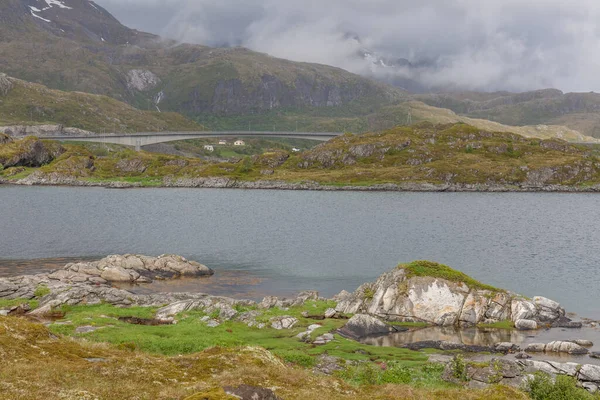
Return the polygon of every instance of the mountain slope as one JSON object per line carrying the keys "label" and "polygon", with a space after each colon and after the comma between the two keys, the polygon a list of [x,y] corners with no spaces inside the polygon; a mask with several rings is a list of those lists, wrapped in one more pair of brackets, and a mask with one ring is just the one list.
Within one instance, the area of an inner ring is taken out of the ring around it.
{"label": "mountain slope", "polygon": [[126,132],[168,130],[203,130],[202,126],[176,113],[168,112],[163,113],[138,110],[124,103],[108,97],[78,92],[66,92],[49,89],[42,85],[27,82],[0,74],[0,126],[15,125],[30,125],[55,124],[97,132]]}
{"label": "mountain slope", "polygon": [[432,106],[450,109],[459,114],[476,118],[483,118],[510,125],[531,125],[536,124],[563,125],[589,136],[600,137],[600,94],[594,93],[564,93],[555,89],[548,89],[515,94],[503,92],[493,93],[453,93],[430,95],[417,95],[413,97]]}
{"label": "mountain slope", "polygon": [[107,95],[140,107],[183,112],[193,115],[201,113],[237,114],[261,112],[274,109],[314,107],[342,108],[353,104],[357,106],[368,103],[385,104],[403,97],[402,91],[336,68],[322,65],[286,61],[241,48],[227,49],[214,49],[198,45],[178,44],[126,28],[99,6],[88,0],[4,0],[0,9],[1,20],[0,35],[0,70],[13,76],[63,90],[75,90]]}

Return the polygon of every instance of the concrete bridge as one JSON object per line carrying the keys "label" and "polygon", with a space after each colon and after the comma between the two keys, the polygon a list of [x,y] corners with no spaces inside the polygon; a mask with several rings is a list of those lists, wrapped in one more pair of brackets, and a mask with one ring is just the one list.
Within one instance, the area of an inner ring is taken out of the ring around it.
{"label": "concrete bridge", "polygon": [[142,146],[160,143],[201,138],[246,138],[250,137],[275,138],[287,138],[308,139],[325,141],[344,134],[336,132],[280,132],[250,131],[199,131],[197,132],[149,132],[130,134],[116,134],[114,133],[82,136],[64,135],[61,136],[57,135],[44,136],[44,138],[62,141],[97,142],[133,146],[139,151]]}

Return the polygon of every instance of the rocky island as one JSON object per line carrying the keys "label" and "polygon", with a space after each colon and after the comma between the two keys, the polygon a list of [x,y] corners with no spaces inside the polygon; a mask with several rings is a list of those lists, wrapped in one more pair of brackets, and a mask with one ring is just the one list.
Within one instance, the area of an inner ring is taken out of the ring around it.
{"label": "rocky island", "polygon": [[[67,264],[64,268],[49,273],[0,279],[0,352],[17,360],[15,366],[2,365],[3,389],[15,394],[27,369],[22,363],[38,350],[52,357],[70,358],[81,374],[99,380],[97,365],[105,372],[140,363],[161,365],[155,370],[147,364],[145,370],[161,382],[170,374],[186,374],[157,385],[152,383],[136,388],[154,398],[169,398],[156,390],[180,381],[184,383],[175,390],[180,398],[198,399],[237,398],[320,398],[322,394],[307,388],[301,396],[297,385],[309,380],[314,384],[325,385],[329,398],[360,398],[383,395],[387,389],[378,383],[409,384],[415,388],[398,387],[410,398],[429,398],[431,392],[422,392],[418,383],[426,379],[429,385],[444,387],[448,397],[460,393],[468,398],[483,398],[494,392],[498,398],[524,398],[529,382],[540,382],[548,377],[568,381],[575,391],[597,392],[600,381],[600,367],[593,362],[592,342],[577,339],[578,328],[595,324],[589,321],[572,321],[558,302],[538,296],[531,299],[481,283],[447,266],[427,261],[402,264],[352,293],[343,292],[331,299],[323,299],[314,291],[303,292],[291,299],[267,297],[260,302],[196,293],[157,293],[141,295],[111,286],[117,281],[143,285],[157,279],[177,279],[183,276],[205,279],[214,273],[210,268],[179,256],[114,255],[98,261]],[[526,344],[500,342],[489,345],[471,345],[444,340],[409,342],[397,347],[376,347],[363,344],[361,339],[399,334],[435,326],[457,329],[477,328],[531,330],[565,327],[569,340]],[[542,359],[550,354],[564,354],[568,357],[589,357],[587,362],[580,358],[565,362]],[[40,362],[66,372],[73,367],[42,358]],[[110,347],[90,347],[90,341],[113,343]],[[469,361],[471,356],[490,354],[485,361]],[[251,364],[261,365],[261,372],[247,374]],[[203,375],[200,365],[211,365],[211,376]],[[42,377],[37,386],[41,389],[52,383]],[[98,389],[91,389],[90,396],[107,397]],[[76,391],[80,384],[72,382],[66,385]],[[135,356],[127,362],[125,352],[132,352]],[[118,395],[125,396],[127,389],[121,388]],[[234,374],[243,369],[243,377]]]}
{"label": "rocky island", "polygon": [[304,152],[292,154],[282,150],[267,151],[263,154],[218,163],[192,158],[135,151],[122,147],[111,151],[70,144],[62,144],[30,137],[18,141],[6,135],[0,136],[0,183],[27,185],[55,185],[129,187],[171,187],[326,190],[452,191],[548,191],[593,192],[600,190],[600,159],[595,147],[574,144],[555,139],[527,138],[513,133],[491,132],[464,124],[437,125],[422,123],[410,127],[400,126],[389,130],[358,135],[345,134]]}

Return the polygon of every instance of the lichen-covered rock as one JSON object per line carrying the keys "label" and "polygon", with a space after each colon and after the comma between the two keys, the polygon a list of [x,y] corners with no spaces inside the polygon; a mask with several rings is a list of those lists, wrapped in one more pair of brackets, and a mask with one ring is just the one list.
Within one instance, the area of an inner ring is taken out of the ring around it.
{"label": "lichen-covered rock", "polygon": [[[521,322],[520,326],[536,330],[540,323],[549,324],[564,317],[564,311],[557,302],[541,297],[537,297],[531,301],[515,294],[480,284],[467,276],[442,265],[424,261],[418,261],[397,268],[381,275],[375,282],[363,284],[352,295],[346,292],[336,297],[338,303],[336,307],[337,312],[350,314],[363,313],[394,321],[418,321],[442,326],[457,325],[467,326],[509,320],[513,322],[524,320],[533,322]],[[426,269],[434,271],[433,275],[411,273],[407,268]]]}

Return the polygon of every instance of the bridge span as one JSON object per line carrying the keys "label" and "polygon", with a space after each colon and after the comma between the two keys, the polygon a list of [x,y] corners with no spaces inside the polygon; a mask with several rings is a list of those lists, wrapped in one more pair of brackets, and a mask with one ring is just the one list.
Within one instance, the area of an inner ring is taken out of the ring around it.
{"label": "bridge span", "polygon": [[67,135],[54,135],[44,136],[45,139],[49,139],[61,141],[98,142],[133,146],[139,151],[141,147],[148,145],[160,143],[192,139],[203,138],[236,138],[261,137],[309,139],[322,141],[326,141],[343,134],[339,132],[279,132],[275,131],[271,132],[259,131],[199,131],[197,132],[147,132],[127,134],[113,133],[104,134],[79,136]]}

